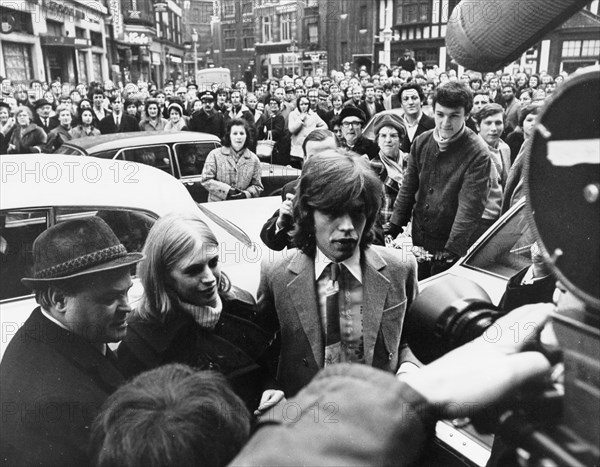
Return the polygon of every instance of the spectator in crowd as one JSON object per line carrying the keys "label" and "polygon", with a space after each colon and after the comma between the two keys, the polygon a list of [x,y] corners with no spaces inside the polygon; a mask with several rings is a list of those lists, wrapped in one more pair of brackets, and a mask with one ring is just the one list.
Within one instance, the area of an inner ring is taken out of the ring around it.
{"label": "spectator in crowd", "polygon": [[505,127],[505,131],[503,135],[505,137],[518,126],[520,107],[520,101],[516,97],[516,88],[510,83],[502,87],[502,94],[505,108],[504,113]]}
{"label": "spectator in crowd", "polygon": [[167,466],[190,467],[201,465],[219,467],[225,467],[241,449],[250,436],[250,415],[242,402],[231,389],[223,376],[215,372],[195,370],[188,366],[179,364],[168,364],[141,374],[115,391],[106,401],[92,428],[90,447],[92,465],[96,467],[114,466],[131,467],[162,467]]}
{"label": "spectator in crowd", "polygon": [[[271,249],[276,251],[280,251],[287,247],[290,249],[293,245],[290,234],[294,225],[292,204],[297,187],[298,181],[294,180],[283,186],[281,191],[282,203],[280,207],[264,225],[260,235],[263,242]],[[305,160],[328,149],[334,149],[338,147],[337,141],[330,130],[316,129],[308,134],[303,143],[303,151]]]}
{"label": "spectator in crowd", "polygon": [[103,134],[108,134],[130,132],[139,131],[139,125],[137,120],[133,117],[124,112],[123,98],[119,94],[111,96],[110,100],[112,108],[112,114],[105,117],[100,122],[99,130]]}
{"label": "spectator in crowd", "polygon": [[226,101],[227,101],[229,96],[228,92],[225,88],[219,87],[216,92],[216,102],[214,105],[214,110],[221,112],[225,116],[227,109],[225,105]]}
{"label": "spectator in crowd", "polygon": [[125,335],[127,328],[127,316],[130,312],[127,294],[131,286],[130,267],[143,257],[138,253],[128,253],[107,224],[97,215],[59,223],[49,228],[36,239],[33,246],[33,274],[21,281],[34,291],[38,305],[11,341],[0,364],[2,416],[0,424],[0,439],[2,456],[7,465],[41,465],[80,466],[89,464],[87,449],[90,427],[104,400],[125,380],[116,365],[116,359],[107,344],[119,342]]}
{"label": "spectator in crowd", "polygon": [[150,230],[143,251],[145,258],[139,266],[139,274],[145,291],[152,291],[143,295],[140,305],[130,320],[128,333],[119,348],[119,365],[127,378],[167,363],[183,363],[202,370],[214,369],[228,378],[236,393],[251,411],[268,408],[283,398],[283,393],[276,389],[268,368],[268,351],[274,337],[255,323],[256,312],[254,299],[250,293],[235,286],[221,269],[219,261],[219,244],[213,233],[203,220],[194,215],[171,214],[160,218]]}
{"label": "spectator in crowd", "polygon": [[467,87],[456,82],[450,82],[437,87],[434,99],[434,117],[436,125],[434,130],[419,136],[412,145],[408,165],[387,232],[395,238],[412,217],[412,237],[414,245],[422,247],[433,256],[433,260],[419,262],[419,279],[425,278],[449,268],[460,256],[464,255],[473,241],[473,234],[479,223],[487,199],[491,158],[482,140],[464,125],[472,106],[472,94]]}
{"label": "spectator in crowd", "polygon": [[532,74],[529,78],[528,85],[529,89],[533,91],[537,89],[540,83],[540,79],[538,74]]}
{"label": "spectator in crowd", "polygon": [[90,96],[93,104],[92,111],[94,118],[94,127],[99,128],[101,121],[112,112],[105,107],[105,101],[104,90],[100,87],[96,87],[91,91]]}
{"label": "spectator in crowd", "polygon": [[338,118],[341,113],[343,105],[343,99],[341,93],[332,93],[331,98],[332,108],[327,112],[325,114],[323,119],[330,129],[332,129],[331,123],[334,118]]}
{"label": "spectator in crowd", "polygon": [[434,119],[424,114],[422,110],[422,106],[425,99],[424,93],[420,85],[413,82],[402,85],[399,91],[399,97],[404,114],[403,117],[406,128],[406,136],[401,143],[404,151],[409,152],[412,144],[416,137],[429,130],[435,127]]}
{"label": "spectator in crowd", "polygon": [[[278,329],[281,335],[281,347],[278,368],[278,380],[287,395],[294,395],[312,379],[319,369],[343,362],[361,363],[395,373],[413,367],[415,359],[402,339],[404,313],[417,293],[416,262],[412,255],[402,257],[398,250],[370,245],[374,234],[371,229],[379,213],[382,185],[364,158],[350,157],[340,150],[329,150],[308,158],[299,181],[293,205],[295,226],[293,240],[299,248],[262,263],[261,278],[258,293],[259,313],[269,328]],[[393,314],[382,312],[393,308]],[[382,341],[382,328],[387,338]]]}
{"label": "spectator in crowd", "polygon": [[75,127],[71,128],[70,133],[71,137],[74,139],[83,137],[101,135],[100,130],[95,127],[93,123],[94,119],[94,115],[92,109],[80,107],[79,112],[79,123]]}
{"label": "spectator in crowd", "polygon": [[345,108],[350,106],[358,108],[362,102],[363,98],[363,87],[358,84],[348,88],[348,92],[349,96],[348,100],[344,102],[343,107]]}
{"label": "spectator in crowd", "polygon": [[500,217],[503,194],[503,190],[507,180],[511,164],[510,157],[510,149],[506,143],[501,139],[504,129],[504,110],[501,105],[494,103],[485,105],[476,115],[476,118],[479,132],[479,136],[487,146],[491,161],[490,171],[489,188],[484,210],[478,227],[474,234],[474,239],[478,238]]}
{"label": "spectator in crowd", "polygon": [[490,98],[488,93],[484,91],[478,91],[473,93],[473,106],[468,118],[467,117],[466,126],[476,133],[478,133],[476,115],[485,105],[490,103]]}
{"label": "spectator in crowd", "polygon": [[499,79],[496,75],[492,75],[488,82],[488,91],[489,89],[490,102],[494,102],[502,105],[504,104],[500,87],[500,83]]}
{"label": "spectator in crowd", "polygon": [[365,114],[366,120],[370,121],[373,116],[380,112],[384,110],[383,105],[377,102],[375,96],[375,89],[373,84],[368,84],[364,86],[364,90],[365,98],[358,106]]}
{"label": "spectator in crowd", "polygon": [[257,139],[260,139],[261,135],[259,134],[266,120],[266,116],[263,111],[259,110],[257,106],[259,103],[258,99],[254,93],[248,93],[246,96],[246,104],[253,116],[252,124],[256,127],[257,131]]}
{"label": "spectator in crowd", "polygon": [[169,118],[168,122],[165,126],[165,131],[184,131],[188,129],[186,122],[183,115],[183,110],[180,104],[174,102],[169,104],[168,108]]}
{"label": "spectator in crowd", "polygon": [[36,114],[32,121],[48,135],[49,132],[59,124],[56,117],[51,116],[52,110],[52,106],[47,100],[42,98],[36,101],[34,106]]}
{"label": "spectator in crowd", "polygon": [[204,132],[212,134],[222,139],[225,134],[225,121],[222,113],[215,109],[215,95],[210,91],[205,91],[198,96],[202,104],[202,108],[192,114],[188,125],[189,131]]}
{"label": "spectator in crowd", "polygon": [[354,152],[360,155],[365,155],[369,160],[377,155],[379,151],[377,144],[361,135],[362,127],[365,122],[365,116],[363,111],[355,107],[350,106],[343,109],[340,115],[340,120],[342,131],[342,147],[347,150]]}
{"label": "spectator in crowd", "polygon": [[154,99],[147,99],[144,105],[145,117],[140,121],[139,125],[140,131],[163,131],[167,125],[168,121],[161,116],[159,112],[159,107],[158,102]]}
{"label": "spectator in crowd", "polygon": [[47,141],[47,136],[42,128],[32,122],[33,115],[29,107],[21,105],[15,111],[16,125],[10,137],[8,144],[7,152],[14,154],[35,153],[43,152]]}
{"label": "spectator in crowd", "polygon": [[381,225],[385,225],[390,221],[393,210],[393,206],[396,199],[404,177],[404,161],[408,158],[408,154],[400,150],[401,142],[405,140],[407,131],[405,127],[398,118],[390,115],[384,117],[379,120],[375,129],[376,138],[379,149],[378,155],[370,161],[371,166],[379,177],[383,184],[382,202],[380,212],[379,211]]}
{"label": "spectator in crowd", "polygon": [[520,151],[525,139],[530,138],[533,134],[533,130],[537,115],[542,107],[538,104],[530,104],[522,108],[520,114],[518,125],[506,138],[506,143],[509,147],[511,152],[511,164],[513,163]]}
{"label": "spectator in crowd", "polygon": [[202,185],[209,191],[208,201],[218,201],[228,199],[242,199],[260,196],[264,188],[261,181],[261,168],[259,159],[249,148],[251,135],[248,122],[243,119],[234,119],[228,121],[222,147],[212,150],[208,155],[202,173]]}
{"label": "spectator in crowd", "polygon": [[305,96],[301,96],[297,99],[296,108],[290,114],[288,128],[291,135],[291,146],[290,153],[292,165],[296,167],[301,168],[304,162],[304,155],[302,149],[302,145],[307,135],[312,131],[316,129],[326,129],[327,125],[316,113],[310,109],[310,104],[309,99]]}
{"label": "spectator in crowd", "polygon": [[409,49],[405,49],[403,54],[397,61],[397,66],[401,68],[402,70],[406,70],[407,72],[411,73],[415,70],[416,66],[416,62],[412,55],[412,51]]}
{"label": "spectator in crowd", "polygon": [[273,149],[272,159],[276,163],[284,165],[289,164],[290,136],[285,125],[285,120],[281,113],[281,104],[275,93],[268,100],[268,108],[265,114],[267,116],[263,126],[259,129],[259,139],[265,139],[269,137],[275,142]]}
{"label": "spectator in crowd", "polygon": [[11,106],[8,102],[0,101],[0,154],[6,154],[8,150],[8,146],[10,138],[12,135],[12,133],[16,127],[16,123],[15,118],[10,115],[12,111]]}
{"label": "spectator in crowd", "polygon": [[519,151],[516,156],[509,173],[506,185],[502,207],[502,213],[504,213],[524,195],[524,176],[523,171],[525,162],[531,149],[531,143],[535,125],[538,115],[542,107],[538,104],[531,104],[523,110],[521,120],[521,125],[524,140]]}
{"label": "spectator in crowd", "polygon": [[70,107],[65,105],[61,105],[55,110],[60,124],[49,132],[45,150],[45,152],[53,153],[64,144],[63,143],[72,139],[70,132],[72,120],[72,115]]}
{"label": "spectator in crowd", "polygon": [[139,122],[141,118],[141,114],[138,111],[139,103],[140,102],[135,99],[127,98],[124,103],[125,113],[129,116],[134,117],[138,123],[138,129],[139,127]]}

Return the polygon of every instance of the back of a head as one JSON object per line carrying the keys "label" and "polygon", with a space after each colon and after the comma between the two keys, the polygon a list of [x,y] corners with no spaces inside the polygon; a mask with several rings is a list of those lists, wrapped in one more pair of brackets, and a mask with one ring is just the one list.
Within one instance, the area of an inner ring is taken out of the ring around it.
{"label": "back of a head", "polygon": [[120,388],[108,398],[93,425],[90,442],[90,459],[95,467],[163,467],[224,466],[237,454],[249,437],[250,415],[243,402],[230,388],[224,376],[214,372],[198,372],[185,365],[171,364],[141,374]]}

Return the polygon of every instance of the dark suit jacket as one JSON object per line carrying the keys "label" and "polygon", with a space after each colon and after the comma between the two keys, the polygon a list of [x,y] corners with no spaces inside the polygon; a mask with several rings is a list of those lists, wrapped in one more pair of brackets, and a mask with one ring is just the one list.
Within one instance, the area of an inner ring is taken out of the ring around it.
{"label": "dark suit jacket", "polygon": [[34,123],[43,130],[44,130],[47,136],[51,130],[55,128],[60,124],[57,117],[56,116],[52,117],[49,118],[49,123],[46,127],[37,113],[34,117],[33,119],[33,123]]}
{"label": "dark suit jacket", "polygon": [[375,112],[376,113],[372,114],[369,113],[366,101],[362,101],[359,105],[358,108],[364,112],[366,117],[366,121],[365,124],[376,114],[384,110],[385,110],[382,104],[381,104],[377,101],[374,102],[375,106]]}
{"label": "dark suit jacket", "polygon": [[82,339],[48,320],[37,307],[15,335],[8,346],[0,366],[2,416],[0,438],[2,457],[8,460],[7,465],[66,466],[79,466],[88,465],[86,451],[91,424],[104,401],[125,380],[114,363]]}
{"label": "dark suit jacket", "polygon": [[[278,379],[287,397],[292,396],[308,383],[323,366],[324,354],[324,341],[319,313],[314,264],[314,259],[297,250],[290,250],[262,264],[258,297],[259,315],[268,329],[278,328],[280,332],[281,347],[278,365]],[[402,256],[399,250],[372,245],[363,252],[361,262],[363,277],[363,331],[365,364],[391,372],[396,372],[402,362],[412,353],[401,340],[405,312],[417,293],[416,261],[412,255]]]}
{"label": "dark suit jacket", "polygon": [[120,124],[118,129],[115,124],[113,115],[108,115],[100,121],[99,129],[102,134],[108,134],[129,132],[140,131],[138,121],[133,117],[123,113],[121,116]]}
{"label": "dark suit jacket", "polygon": [[[435,120],[427,115],[423,113],[420,119],[414,136],[413,141],[420,135],[431,129],[435,128]],[[410,151],[410,148],[412,144],[410,141],[406,152]]]}
{"label": "dark suit jacket", "polygon": [[523,305],[543,302],[550,303],[556,286],[556,278],[551,274],[545,277],[539,279],[530,284],[523,285],[522,282],[529,267],[527,267],[509,279],[505,292],[498,305],[501,310],[507,313]]}

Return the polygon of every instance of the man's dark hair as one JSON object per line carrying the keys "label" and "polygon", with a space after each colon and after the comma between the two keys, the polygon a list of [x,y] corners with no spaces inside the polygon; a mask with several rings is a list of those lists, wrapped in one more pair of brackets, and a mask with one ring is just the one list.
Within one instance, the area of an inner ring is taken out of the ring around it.
{"label": "man's dark hair", "polygon": [[306,156],[306,144],[311,141],[323,141],[329,138],[333,138],[335,142],[335,134],[329,130],[321,129],[315,129],[308,134],[304,140],[302,144],[302,150],[305,158]]}
{"label": "man's dark hair", "polygon": [[413,89],[417,91],[420,101],[423,102],[425,98],[425,96],[421,86],[417,83],[412,81],[410,82],[404,83],[401,87],[398,94],[398,97],[401,101],[403,92],[410,89]]}
{"label": "man's dark hair", "polygon": [[463,107],[466,115],[471,111],[473,104],[473,97],[472,93],[468,87],[462,83],[455,81],[449,81],[440,86],[435,90],[433,98],[433,108],[435,109],[436,104],[438,103],[443,106],[450,108],[454,108]]}
{"label": "man's dark hair", "polygon": [[199,372],[185,365],[169,364],[141,374],[120,388],[106,400],[92,427],[90,442],[90,457],[95,467],[134,467],[141,466],[150,467],[173,466],[191,467],[200,465],[209,466],[224,466],[232,460],[249,438],[250,415],[243,402],[231,389],[224,376],[218,373],[206,371]]}
{"label": "man's dark hair", "polygon": [[89,93],[89,98],[93,100],[93,96],[99,94],[103,96],[104,96],[104,90],[102,87],[98,86],[92,88]]}
{"label": "man's dark hair", "polygon": [[246,134],[246,140],[244,144],[244,148],[250,147],[252,146],[251,141],[252,137],[252,133],[248,121],[243,118],[236,118],[229,121],[226,126],[225,132],[222,143],[226,148],[231,148],[231,138],[230,134],[232,126],[243,126],[245,130]]}
{"label": "man's dark hair", "polygon": [[500,87],[501,93],[505,88],[509,87],[512,89],[513,93],[515,96],[516,97],[517,90],[515,85],[511,83],[509,83],[507,84],[501,85]]}
{"label": "man's dark hair", "polygon": [[488,103],[483,106],[474,116],[478,126],[481,124],[482,120],[498,113],[502,114],[502,116],[504,121],[504,111],[503,107],[499,104],[495,103]]}
{"label": "man's dark hair", "polygon": [[316,248],[314,217],[315,209],[335,217],[349,212],[354,215],[359,209],[365,213],[366,221],[360,245],[361,250],[366,248],[373,240],[372,227],[380,210],[382,183],[364,158],[341,151],[331,149],[311,157],[304,164],[293,205],[294,217],[296,224],[293,234],[293,241],[307,255],[314,256]]}

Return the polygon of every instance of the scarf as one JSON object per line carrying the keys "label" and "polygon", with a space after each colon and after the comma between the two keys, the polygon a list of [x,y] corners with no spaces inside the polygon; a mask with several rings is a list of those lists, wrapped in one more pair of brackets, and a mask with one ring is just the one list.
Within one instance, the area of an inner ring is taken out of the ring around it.
{"label": "scarf", "polygon": [[461,128],[456,134],[451,137],[447,139],[443,139],[439,134],[437,128],[434,129],[433,134],[433,139],[437,142],[440,152],[446,151],[450,145],[456,141],[461,137],[462,137],[465,131],[465,124],[464,121]]}
{"label": "scarf", "polygon": [[214,307],[208,306],[201,306],[182,301],[178,296],[172,297],[175,301],[178,307],[193,317],[196,322],[204,329],[214,329],[214,328],[219,320],[223,307],[223,305],[220,297],[217,293],[217,299]]}
{"label": "scarf", "polygon": [[399,161],[394,160],[380,151],[379,156],[387,172],[387,176],[393,180],[401,187],[403,180],[403,171],[402,166],[404,154],[399,150]]}

